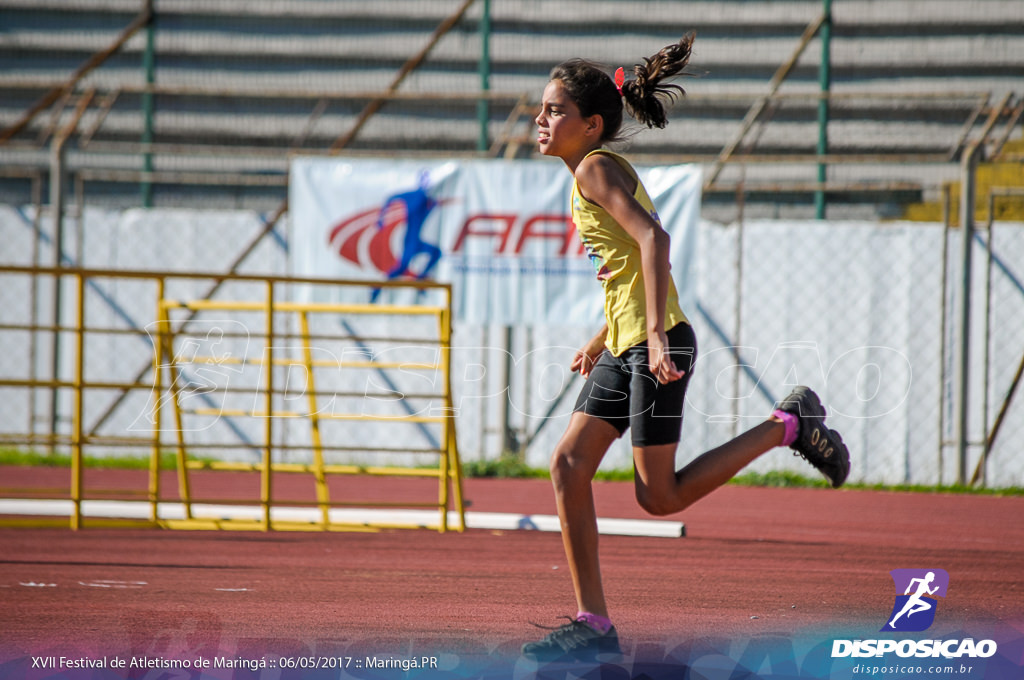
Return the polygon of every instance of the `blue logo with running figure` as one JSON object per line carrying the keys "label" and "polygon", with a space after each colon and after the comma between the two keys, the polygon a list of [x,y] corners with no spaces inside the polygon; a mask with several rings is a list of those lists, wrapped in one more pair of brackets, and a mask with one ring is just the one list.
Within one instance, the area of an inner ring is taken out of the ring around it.
{"label": "blue logo with running figure", "polygon": [[933,624],[937,607],[936,596],[945,597],[949,583],[949,574],[943,569],[898,569],[890,572],[893,579],[897,594],[892,612],[886,625],[880,631],[918,632],[926,630]]}

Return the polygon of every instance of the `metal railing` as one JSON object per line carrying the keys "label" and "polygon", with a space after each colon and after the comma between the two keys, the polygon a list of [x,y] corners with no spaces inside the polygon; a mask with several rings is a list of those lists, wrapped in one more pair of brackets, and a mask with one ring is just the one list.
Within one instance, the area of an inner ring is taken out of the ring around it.
{"label": "metal railing", "polygon": [[[52,325],[17,316],[0,326],[0,333],[28,337],[25,349],[51,337],[53,374],[44,377],[21,361],[0,377],[5,399],[27,403],[49,393],[54,411],[59,401],[71,400],[68,428],[54,420],[49,431],[0,432],[0,445],[33,449],[67,450],[70,454],[69,491],[56,497],[71,501],[70,527],[84,526],[83,503],[112,493],[84,487],[86,453],[108,454],[115,449],[149,450],[148,488],[120,493],[146,500],[151,525],[172,527],[336,530],[359,527],[429,527],[444,531],[465,529],[460,462],[455,435],[451,381],[451,286],[426,282],[360,282],[288,277],[1,266],[0,279],[9,291],[20,285],[70,287],[72,319],[56,310]],[[329,475],[363,475],[432,478],[438,481],[437,502],[340,500],[330,497]],[[141,326],[99,325],[88,304],[103,292],[100,283],[138,287],[136,298],[153,295],[153,319]],[[260,498],[196,498],[190,477],[196,469],[259,472]],[[305,303],[293,301],[299,290],[367,290],[371,287],[429,297],[430,304]],[[372,380],[353,386],[345,381],[368,371],[427,372],[434,390],[382,389]],[[206,279],[263,292],[262,299],[222,300],[170,297],[172,289],[182,291]],[[438,521],[403,521],[372,516],[357,520],[331,517],[334,508],[379,508],[436,508]],[[431,427],[438,431],[435,446],[413,447],[378,433],[360,438],[357,429],[371,425]],[[304,500],[275,498],[272,480],[276,472],[312,474],[316,498]],[[111,372],[91,365],[128,352],[120,346],[128,339],[148,344],[148,370],[132,376],[128,360]],[[163,455],[173,449],[178,481],[176,494],[169,496],[159,480]],[[389,319],[382,332],[370,337],[352,333],[348,320],[356,318]],[[398,347],[421,347],[431,360],[380,360]],[[228,422],[237,436],[219,442],[201,439],[215,422]],[[316,515],[295,519],[273,518],[276,507],[312,506]],[[259,514],[219,510],[211,517],[211,506],[256,505]],[[229,451],[258,452],[257,462],[224,460]],[[308,422],[307,435],[281,431],[284,423]],[[409,317],[427,320],[416,338],[408,335]],[[14,495],[40,497],[30,488],[0,490]],[[346,397],[358,406],[352,411],[335,412]],[[201,460],[196,453],[216,449],[218,460]],[[366,411],[368,401],[392,407],[375,413]],[[123,411],[119,422],[102,428],[115,410]],[[330,456],[356,456],[355,460],[330,463]],[[329,422],[342,423],[344,429],[326,433]],[[437,462],[432,465],[417,465],[424,456]],[[366,462],[377,457],[388,458],[391,463]],[[256,421],[256,430],[239,422]],[[293,406],[305,398],[305,409]]]}

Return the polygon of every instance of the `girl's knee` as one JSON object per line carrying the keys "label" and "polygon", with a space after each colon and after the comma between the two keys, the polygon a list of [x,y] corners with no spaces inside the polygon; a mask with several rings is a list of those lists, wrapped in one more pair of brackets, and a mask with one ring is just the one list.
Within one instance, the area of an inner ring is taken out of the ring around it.
{"label": "girl's knee", "polygon": [[557,491],[576,484],[589,483],[590,479],[582,468],[576,461],[576,457],[571,449],[557,447],[551,458],[549,469],[552,481]]}
{"label": "girl's knee", "polygon": [[659,492],[646,485],[638,485],[636,488],[636,499],[641,508],[648,513],[655,516],[663,516],[671,514],[678,511],[677,503],[671,495],[663,492]]}
{"label": "girl's knee", "polygon": [[569,453],[561,449],[556,449],[551,457],[549,468],[551,479],[557,486],[570,478],[572,469],[571,457]]}

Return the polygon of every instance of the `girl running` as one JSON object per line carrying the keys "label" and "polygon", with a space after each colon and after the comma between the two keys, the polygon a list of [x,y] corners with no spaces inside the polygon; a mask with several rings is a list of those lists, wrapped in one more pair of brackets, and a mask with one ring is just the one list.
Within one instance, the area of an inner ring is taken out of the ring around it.
{"label": "girl running", "polygon": [[597,525],[591,482],[607,450],[628,428],[631,432],[637,500],[643,509],[657,516],[679,512],[723,484],[760,455],[779,445],[791,446],[838,487],[848,476],[850,456],[839,435],[824,425],[825,410],[812,390],[798,386],[766,421],[676,470],[674,457],[680,436],[684,398],[696,357],[696,341],[692,327],[680,307],[669,266],[669,236],[635,170],[623,157],[603,147],[620,139],[624,109],[641,124],[662,129],[667,123],[665,103],[684,93],[681,87],[663,82],[682,73],[691,55],[692,34],[633,67],[634,77],[626,82],[620,69],[612,80],[598,65],[575,59],[556,66],[544,91],[541,110],[536,120],[540,153],[562,159],[575,178],[571,200],[572,217],[605,291],[605,325],[572,359],[571,368],[587,378],[566,431],[553,452],[550,467],[566,554],[579,610],[574,620],[537,642],[523,645],[523,655],[543,662],[620,653],[617,633],[609,617],[599,566]]}

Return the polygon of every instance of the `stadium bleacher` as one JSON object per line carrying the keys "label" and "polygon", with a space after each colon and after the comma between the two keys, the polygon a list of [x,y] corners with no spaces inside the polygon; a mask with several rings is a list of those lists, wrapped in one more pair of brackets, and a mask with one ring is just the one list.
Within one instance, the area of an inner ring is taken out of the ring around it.
{"label": "stadium bleacher", "polygon": [[[33,183],[46,182],[54,133],[72,121],[77,104],[86,107],[69,142],[67,166],[93,204],[138,205],[142,150],[151,150],[156,205],[275,208],[285,196],[289,155],[325,152],[349,131],[372,98],[387,89],[405,63],[427,45],[438,26],[464,5],[464,0],[389,0],[377,3],[319,0],[155,0],[155,46],[153,146],[143,148],[146,32],[141,32],[0,148],[0,203],[30,203]],[[482,0],[474,3],[342,152],[381,155],[532,157],[532,110],[552,65],[575,55],[626,67],[690,30],[697,34],[687,98],[664,131],[637,132],[628,151],[640,163],[698,162],[716,176],[705,192],[706,215],[731,220],[742,187],[747,215],[809,216],[817,166],[820,37],[798,52],[802,36],[823,12],[822,0],[754,1],[503,0],[490,6],[488,151],[478,151]],[[845,0],[832,4],[829,154],[830,216],[899,216],[903,205],[935,197],[942,183],[957,179],[957,153],[991,121],[990,139],[1019,140],[1022,130],[1014,114],[1024,95],[1024,4],[1016,0],[902,0]],[[41,97],[62,83],[93,55],[110,45],[146,4],[141,0],[2,0],[0,10],[0,128],[8,128]],[[715,161],[736,139],[750,107],[768,93],[773,75],[799,53],[788,76],[719,173]]]}

